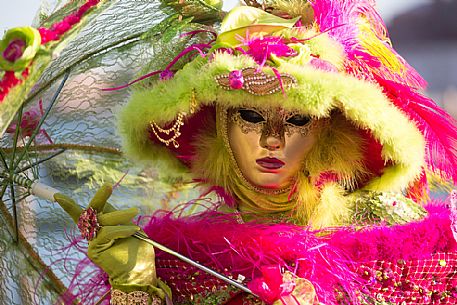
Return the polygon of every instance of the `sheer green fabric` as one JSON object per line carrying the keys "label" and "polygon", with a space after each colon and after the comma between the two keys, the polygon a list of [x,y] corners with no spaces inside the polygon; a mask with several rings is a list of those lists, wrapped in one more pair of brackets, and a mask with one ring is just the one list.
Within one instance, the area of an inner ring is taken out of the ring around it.
{"label": "sheer green fabric", "polygon": [[[0,247],[0,299],[7,304],[53,304],[74,275],[75,262],[83,257],[83,253],[64,249],[68,242],[67,235],[77,235],[73,221],[58,205],[30,196],[28,191],[5,178],[10,171],[18,171],[27,178],[52,186],[80,203],[88,202],[104,182],[116,183],[126,174],[110,201],[118,209],[138,207],[141,215],[163,208],[169,209],[178,204],[198,197],[198,192],[188,176],[174,173],[159,163],[151,168],[128,161],[119,150],[121,143],[116,131],[116,111],[127,100],[130,89],[106,92],[101,89],[122,85],[145,73],[161,69],[187,45],[199,38],[179,37],[183,33],[212,24],[220,19],[220,11],[199,0],[191,0],[181,5],[159,1],[105,0],[87,16],[81,27],[56,46],[52,55],[43,59],[41,70],[25,85],[32,91],[27,96],[22,86],[12,97],[12,103],[4,103],[0,116],[2,124],[0,143],[0,234],[1,238]],[[24,104],[23,114],[29,113],[39,120],[46,112],[67,71],[69,76],[31,146],[23,153],[30,135],[21,129],[16,136],[14,130],[7,130],[9,122],[17,120],[18,109]],[[49,1],[36,18],[36,27],[50,25],[66,16],[86,1]]]}

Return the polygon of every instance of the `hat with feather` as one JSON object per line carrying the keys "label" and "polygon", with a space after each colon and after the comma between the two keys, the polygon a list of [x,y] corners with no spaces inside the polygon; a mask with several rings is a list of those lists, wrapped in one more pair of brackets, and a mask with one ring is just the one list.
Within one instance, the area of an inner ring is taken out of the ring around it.
{"label": "hat with feather", "polygon": [[[237,107],[244,106],[291,110],[326,122],[321,129],[315,145],[304,160],[307,178],[302,180],[302,197],[297,204],[312,206],[304,218],[309,219],[322,202],[328,186],[336,184],[344,194],[358,190],[389,191],[409,193],[418,197],[425,186],[426,172],[433,172],[453,181],[457,178],[456,144],[457,130],[453,119],[431,100],[420,93],[426,84],[419,74],[393,49],[384,24],[370,0],[273,0],[261,9],[247,6],[236,7],[225,16],[214,39],[189,46],[178,57],[193,51],[197,55],[179,70],[172,73],[173,61],[159,74],[163,77],[153,82],[153,86],[139,86],[134,89],[130,100],[119,114],[119,128],[127,154],[137,160],[155,160],[159,158],[178,161],[191,170],[197,179],[223,189],[230,195],[238,197],[228,162],[229,153],[217,131],[217,107]],[[302,203],[315,200],[316,205]]]}

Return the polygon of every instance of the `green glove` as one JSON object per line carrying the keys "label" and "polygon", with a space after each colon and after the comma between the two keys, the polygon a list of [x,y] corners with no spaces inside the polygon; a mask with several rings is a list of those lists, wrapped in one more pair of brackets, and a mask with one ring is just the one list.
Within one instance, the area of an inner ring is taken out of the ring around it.
{"label": "green glove", "polygon": [[[155,269],[155,256],[153,246],[132,236],[135,233],[142,229],[132,223],[132,219],[139,213],[136,207],[118,211],[113,208],[107,201],[113,191],[111,185],[104,185],[96,194],[89,204],[97,213],[98,222],[101,227],[95,238],[89,241],[88,255],[90,259],[107,273],[112,287],[127,292],[138,290],[146,291],[150,294],[164,299],[165,295],[161,289],[157,288],[157,281]],[[59,193],[54,195],[54,198],[60,205],[72,218],[77,223],[83,209],[77,205],[75,201],[64,195]]]}

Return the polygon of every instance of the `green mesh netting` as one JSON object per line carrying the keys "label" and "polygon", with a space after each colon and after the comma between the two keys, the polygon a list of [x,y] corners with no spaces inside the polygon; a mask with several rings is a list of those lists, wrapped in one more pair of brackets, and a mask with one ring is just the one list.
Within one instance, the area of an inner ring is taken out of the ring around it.
{"label": "green mesh netting", "polygon": [[[0,304],[53,304],[68,283],[74,272],[75,264],[70,258],[78,258],[78,254],[70,251],[65,259],[63,248],[69,243],[65,236],[75,227],[71,220],[60,207],[55,204],[30,196],[24,188],[15,185],[7,177],[11,171],[21,172],[31,180],[36,180],[53,187],[70,196],[83,206],[104,182],[116,183],[126,172],[127,174],[109,201],[119,208],[138,206],[144,214],[162,208],[169,208],[196,197],[197,191],[186,177],[174,177],[160,164],[147,168],[129,162],[120,151],[120,140],[116,133],[115,113],[118,108],[125,103],[129,95],[129,90],[105,92],[100,89],[124,84],[132,80],[142,71],[151,71],[162,68],[187,44],[193,42],[186,38],[179,38],[179,34],[202,26],[199,22],[209,24],[219,20],[219,12],[198,0],[191,0],[182,5],[172,3],[166,4],[157,0],[121,0],[117,1],[104,1],[92,12],[79,31],[66,38],[53,54],[52,61],[32,89],[21,112],[24,118],[33,112],[38,119],[46,113],[68,70],[68,78],[33,142],[26,150],[31,133],[21,129],[16,138],[11,128],[2,135],[0,141],[1,160],[0,165],[0,215]],[[52,1],[46,4],[37,19],[43,25],[48,26],[62,18],[86,1]],[[2,119],[12,120],[19,108],[19,104],[4,111]]]}

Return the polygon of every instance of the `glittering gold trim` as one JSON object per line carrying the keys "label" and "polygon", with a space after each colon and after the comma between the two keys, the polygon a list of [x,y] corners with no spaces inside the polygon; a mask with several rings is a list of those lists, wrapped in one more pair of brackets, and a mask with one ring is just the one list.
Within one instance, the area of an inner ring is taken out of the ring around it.
{"label": "glittering gold trim", "polygon": [[161,305],[162,303],[161,299],[151,296],[151,303],[149,303],[149,297],[150,297],[148,293],[143,291],[135,291],[128,293],[126,293],[116,289],[111,290],[111,305],[150,305],[148,304],[155,305]]}
{"label": "glittering gold trim", "polygon": [[[175,123],[171,127],[166,129],[161,127],[154,121],[150,121],[150,129],[159,141],[163,143],[167,146],[169,146],[171,142],[175,148],[179,148],[179,144],[177,140],[181,135],[180,129],[184,124],[184,119],[187,114],[183,112],[178,113]],[[195,94],[195,90],[192,90],[192,94],[190,102],[190,115],[196,112],[197,101]],[[174,134],[170,138],[166,139],[160,136],[159,133],[167,135]]]}
{"label": "glittering gold trim", "polygon": [[[151,130],[159,141],[163,143],[167,146],[171,143],[173,143],[174,147],[177,148],[179,147],[179,143],[177,141],[181,134],[180,132],[180,128],[185,125],[184,124],[183,119],[184,119],[184,115],[183,113],[179,113],[175,122],[172,127],[168,128],[169,129],[164,129],[159,126],[153,121],[150,122],[150,128]],[[168,135],[173,134],[172,138],[166,139],[165,139],[160,136],[159,137],[159,132]]]}
{"label": "glittering gold trim", "polygon": [[[250,132],[254,132],[261,135],[264,130],[268,130],[272,133],[269,135],[276,137],[281,137],[281,129],[286,135],[290,136],[295,133],[299,133],[303,136],[309,135],[310,131],[315,128],[319,121],[309,117],[309,122],[302,126],[298,126],[288,122],[289,119],[301,113],[298,111],[285,111],[280,109],[274,110],[263,110],[255,108],[243,107],[241,108],[235,108],[228,110],[228,118],[240,127],[241,131],[246,134]],[[242,119],[239,110],[252,110],[260,114],[265,119],[262,122],[254,123],[249,122]],[[279,111],[282,117],[281,120],[275,120],[273,114],[275,111]],[[266,124],[268,128],[264,128]]]}
{"label": "glittering gold trim", "polygon": [[[241,70],[242,74],[243,81],[243,85],[241,89],[251,94],[259,96],[269,95],[274,93],[279,92],[283,89],[287,89],[291,87],[297,83],[295,77],[289,74],[282,73],[279,77],[275,75],[266,75],[263,71],[259,71],[253,67],[249,67]],[[229,74],[224,75],[219,75],[215,77],[215,81],[218,83],[221,88],[228,91],[237,90],[231,87]]]}

